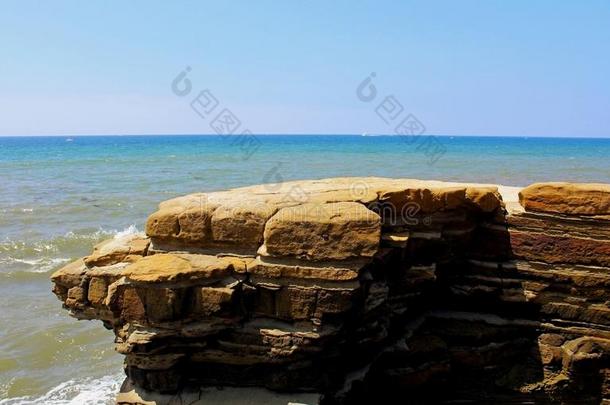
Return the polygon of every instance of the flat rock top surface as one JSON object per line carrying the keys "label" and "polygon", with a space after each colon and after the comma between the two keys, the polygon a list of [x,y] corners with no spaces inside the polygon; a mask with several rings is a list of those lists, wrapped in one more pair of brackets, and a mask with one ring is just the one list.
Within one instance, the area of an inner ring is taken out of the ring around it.
{"label": "flat rock top surface", "polygon": [[479,187],[496,187],[502,195],[512,201],[517,201],[520,187],[499,186],[494,184],[454,182],[449,182],[433,180],[397,179],[378,177],[340,177],[315,180],[299,180],[277,183],[263,184],[207,193],[197,193],[169,200],[160,204],[160,208],[167,208],[171,206],[182,205],[187,202],[195,203],[203,200],[211,204],[227,204],[232,202],[236,204],[261,202],[277,204],[281,206],[310,202],[327,202],[356,201],[365,203],[374,201],[380,193],[410,189],[431,189]]}
{"label": "flat rock top surface", "polygon": [[224,191],[191,194],[162,202],[158,211],[152,214],[147,221],[146,232],[156,246],[164,246],[169,250],[182,247],[217,249],[236,252],[238,246],[247,254],[257,253],[277,257],[298,257],[319,260],[330,258],[337,260],[372,256],[378,247],[382,218],[377,214],[388,209],[402,217],[460,208],[493,213],[503,205],[501,191],[508,200],[517,201],[517,189],[499,188],[494,185],[370,177],[346,177],[315,180],[303,180],[243,187]]}

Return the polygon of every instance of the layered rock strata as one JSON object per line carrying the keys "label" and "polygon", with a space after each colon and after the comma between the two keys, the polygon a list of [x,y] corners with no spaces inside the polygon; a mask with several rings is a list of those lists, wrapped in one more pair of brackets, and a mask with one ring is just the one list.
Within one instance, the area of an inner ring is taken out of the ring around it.
{"label": "layered rock strata", "polygon": [[522,190],[483,185],[382,178],[341,178],[255,186],[220,192],[194,194],[163,202],[147,221],[145,234],[116,238],[96,246],[92,254],[61,269],[52,276],[55,293],[75,318],[100,320],[116,334],[116,350],[125,356],[126,379],[117,403],[193,403],[207,386],[263,387],[287,393],[320,393],[322,403],[374,403],[401,395],[413,403],[471,402],[552,403],[599,403],[610,399],[610,206],[610,187],[602,184],[537,183]]}

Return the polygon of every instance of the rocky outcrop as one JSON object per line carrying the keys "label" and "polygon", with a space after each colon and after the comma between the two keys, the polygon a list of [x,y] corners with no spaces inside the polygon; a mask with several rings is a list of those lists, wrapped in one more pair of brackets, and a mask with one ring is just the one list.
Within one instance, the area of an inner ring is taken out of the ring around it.
{"label": "rocky outcrop", "polygon": [[209,386],[261,387],[286,393],[320,393],[322,403],[382,403],[399,394],[413,403],[466,402],[532,403],[599,403],[610,398],[610,222],[607,186],[557,183],[536,184],[522,190],[484,185],[378,178],[341,178],[255,186],[219,192],[194,194],[163,202],[147,221],[145,234],[119,237],[96,246],[92,254],[61,269],[52,276],[55,293],[75,318],[100,320],[116,334],[116,350],[125,356],[126,379],[118,403],[195,403]]}

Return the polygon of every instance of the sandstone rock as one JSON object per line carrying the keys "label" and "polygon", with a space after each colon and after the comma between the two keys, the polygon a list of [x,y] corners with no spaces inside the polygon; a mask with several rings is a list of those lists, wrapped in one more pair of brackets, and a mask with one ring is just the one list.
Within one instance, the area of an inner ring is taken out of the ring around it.
{"label": "sandstone rock", "polygon": [[355,305],[354,300],[356,293],[354,290],[328,289],[322,289],[318,292],[314,316],[320,318],[321,318],[325,315],[332,314],[337,314],[345,312],[352,308]]}
{"label": "sandstone rock", "polygon": [[146,225],[146,233],[154,240],[169,242],[178,242],[194,246],[204,246],[212,240],[211,219],[213,213],[217,206],[203,201],[200,205],[194,203],[188,206],[174,205],[167,206],[152,214],[148,219]]}
{"label": "sandstone rock", "polygon": [[320,280],[337,281],[341,282],[354,280],[358,277],[359,271],[369,262],[360,260],[344,262],[312,262],[304,263],[299,261],[260,257],[249,264],[248,269],[250,275],[258,278],[304,280]]}
{"label": "sandstone rock", "polygon": [[136,287],[128,286],[121,289],[122,293],[117,304],[117,309],[120,314],[120,318],[123,322],[146,321],[145,295],[145,291],[136,289]]}
{"label": "sandstone rock", "polygon": [[222,287],[220,288],[206,287],[197,288],[197,296],[196,311],[206,316],[209,316],[220,312],[226,305],[231,303],[234,292],[234,289]]}
{"label": "sandstone rock", "polygon": [[519,200],[521,204],[526,210],[553,213],[572,215],[610,215],[610,185],[606,184],[590,183],[570,183],[552,182],[550,183],[537,183],[523,189],[519,195]]}
{"label": "sandstone rock", "polygon": [[292,320],[303,320],[311,318],[314,313],[317,299],[317,290],[312,288],[303,288],[289,287],[287,288],[282,288],[276,296],[277,308],[276,306],[277,316],[280,318]]}
{"label": "sandstone rock", "polygon": [[476,207],[480,209],[484,212],[494,212],[502,206],[502,198],[498,191],[498,187],[466,187],[466,200]]}
{"label": "sandstone rock", "polygon": [[250,205],[246,202],[241,201],[233,204],[221,206],[214,211],[211,220],[211,229],[214,241],[219,243],[228,242],[257,248],[263,242],[263,233],[266,222],[277,210],[273,205],[267,204],[258,204]]}
{"label": "sandstone rock", "polygon": [[433,187],[424,187],[422,188],[409,188],[405,189],[399,188],[394,190],[382,191],[379,195],[379,202],[383,204],[390,204],[395,207],[397,212],[401,212],[407,204],[411,204],[423,213],[430,213],[443,210],[454,209],[463,204],[466,198],[466,187],[443,187],[439,188]]}
{"label": "sandstone rock", "polygon": [[87,299],[93,305],[102,305],[104,302],[107,295],[108,285],[107,281],[103,278],[99,277],[95,277],[90,280],[89,285]]}
{"label": "sandstone rock", "polygon": [[196,400],[204,387],[229,385],[266,387],[287,392],[323,392],[325,403],[341,404],[391,402],[401,397],[415,403],[481,402],[500,403],[599,403],[610,398],[610,224],[604,187],[595,185],[530,186],[520,195],[526,211],[517,203],[517,189],[487,185],[370,177],[296,181],[179,197],[160,204],[147,223],[148,238],[130,236],[103,242],[86,258],[69,264],[52,275],[53,289],[72,315],[80,319],[99,319],[115,332],[115,349],[124,356],[130,394],[120,396],[122,403]]}
{"label": "sandstone rock", "polygon": [[195,281],[202,279],[217,278],[225,277],[230,275],[233,268],[232,264],[226,260],[212,256],[198,255],[194,257],[190,255],[157,254],[152,256],[148,256],[124,269],[122,274],[130,280],[135,282],[148,283]]}
{"label": "sandstone rock", "polygon": [[84,259],[78,259],[63,267],[52,274],[51,277],[52,282],[56,284],[64,287],[68,287],[79,286],[81,282],[83,276],[86,272],[87,268],[83,260]]}
{"label": "sandstone rock", "polygon": [[184,312],[185,290],[180,288],[137,288],[139,295],[143,300],[145,307],[145,314],[147,319],[151,322],[156,323],[169,321],[173,321],[182,317]]}
{"label": "sandstone rock", "polygon": [[203,206],[209,204],[208,195],[204,193],[194,193],[187,195],[178,197],[168,200],[164,201],[159,204],[159,210],[163,210],[172,208],[177,207],[183,209],[198,207]]}
{"label": "sandstone rock", "polygon": [[359,203],[339,203],[315,204],[311,203],[282,209],[272,217],[267,223],[264,234],[264,244],[259,253],[264,256],[289,256],[314,260],[342,260],[361,257],[371,257],[377,252],[380,238],[380,217]]}
{"label": "sandstone rock", "polygon": [[150,241],[144,235],[134,234],[129,234],[124,236],[107,240],[95,246],[93,253],[84,259],[85,264],[89,267],[100,266],[106,266],[116,264],[120,262],[131,262],[136,260],[140,257],[145,255]]}
{"label": "sandstone rock", "polygon": [[530,232],[510,231],[510,241],[512,249],[516,257],[537,261],[541,261],[549,263],[573,263],[598,266],[610,266],[610,241],[576,237],[552,235]]}

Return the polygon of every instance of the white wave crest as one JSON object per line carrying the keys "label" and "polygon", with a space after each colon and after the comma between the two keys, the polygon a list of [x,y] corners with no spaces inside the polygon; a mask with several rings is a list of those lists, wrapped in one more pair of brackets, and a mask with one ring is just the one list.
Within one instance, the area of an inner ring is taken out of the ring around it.
{"label": "white wave crest", "polygon": [[105,405],[114,404],[116,395],[124,378],[124,373],[106,376],[99,378],[88,378],[64,382],[53,388],[45,394],[37,397],[23,397],[0,400],[0,405]]}
{"label": "white wave crest", "polygon": [[134,223],[123,230],[121,231],[115,231],[114,238],[117,239],[122,238],[128,236],[138,236],[143,235],[143,233],[137,229],[137,228]]}
{"label": "white wave crest", "polygon": [[86,254],[94,244],[109,237],[120,238],[130,238],[138,236],[144,236],[144,233],[138,230],[135,224],[132,224],[122,230],[110,230],[102,228],[92,232],[86,232],[70,231],[63,235],[46,240],[12,240],[7,238],[0,243],[0,263],[4,268],[6,274],[17,272],[40,273],[46,273],[71,260],[75,257]]}
{"label": "white wave crest", "polygon": [[11,262],[20,263],[32,266],[31,272],[38,273],[45,273],[55,268],[61,264],[65,263],[71,260],[70,258],[50,258],[28,259],[22,259],[16,258],[8,257],[5,259],[0,259],[0,263]]}
{"label": "white wave crest", "polygon": [[136,234],[140,233],[135,224],[132,224],[122,230],[112,229],[105,229],[101,227],[96,231],[91,233],[85,234],[76,233],[72,231],[68,232],[64,235],[64,238],[69,239],[99,239],[103,237],[108,236],[120,237],[132,234]]}

